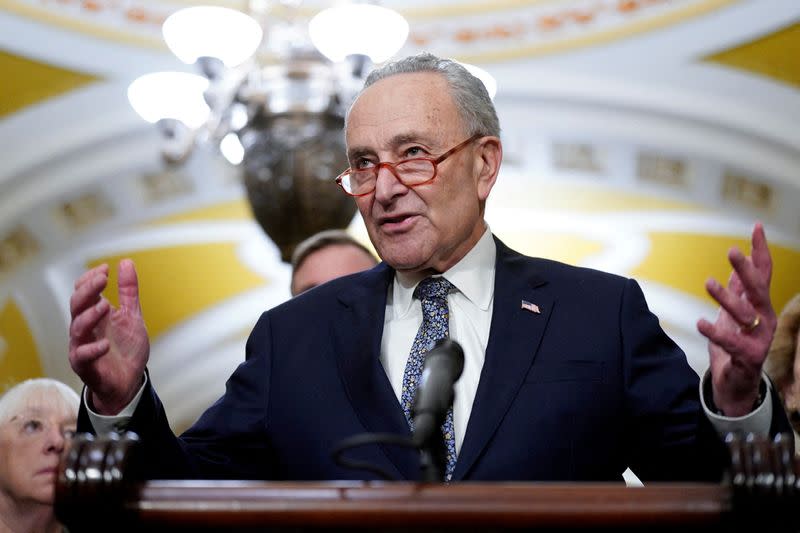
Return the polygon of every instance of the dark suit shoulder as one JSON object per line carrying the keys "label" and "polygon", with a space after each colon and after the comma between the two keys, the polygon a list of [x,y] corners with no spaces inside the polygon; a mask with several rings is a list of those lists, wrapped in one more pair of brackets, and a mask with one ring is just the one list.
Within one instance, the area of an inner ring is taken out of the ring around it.
{"label": "dark suit shoulder", "polygon": [[595,286],[599,285],[622,286],[631,280],[623,276],[591,268],[572,265],[555,260],[524,255],[509,248],[496,238],[498,254],[498,263],[504,262],[510,272],[516,275],[533,277],[536,282],[541,283],[590,285]]}
{"label": "dark suit shoulder", "polygon": [[587,267],[578,266],[564,263],[554,260],[542,258],[526,257],[534,268],[547,274],[555,279],[580,280],[614,283],[624,283],[628,281],[627,277]]}
{"label": "dark suit shoulder", "polygon": [[325,316],[342,304],[346,305],[348,301],[360,294],[372,296],[385,294],[393,275],[393,270],[384,263],[380,263],[371,269],[364,271],[340,277],[306,291],[269,310],[266,314],[274,318],[284,316],[300,316],[313,317],[321,314]]}

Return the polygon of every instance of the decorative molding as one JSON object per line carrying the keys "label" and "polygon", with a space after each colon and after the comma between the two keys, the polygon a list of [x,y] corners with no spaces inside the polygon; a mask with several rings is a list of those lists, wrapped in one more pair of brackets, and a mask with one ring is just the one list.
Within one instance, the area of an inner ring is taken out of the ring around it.
{"label": "decorative molding", "polygon": [[136,181],[142,190],[146,204],[155,204],[164,202],[191,195],[195,189],[193,182],[185,173],[178,169],[168,169],[161,172],[144,174]]}
{"label": "decorative molding", "polygon": [[63,202],[58,202],[53,209],[53,216],[57,225],[64,225],[72,231],[77,232],[110,219],[114,216],[115,212],[112,202],[102,191],[95,190],[84,193],[70,200]]}
{"label": "decorative molding", "polygon": [[636,176],[640,181],[664,186],[681,190],[687,190],[687,183],[688,163],[686,159],[671,157],[648,150],[638,151],[636,162]]}
{"label": "decorative molding", "polygon": [[0,280],[11,274],[17,269],[21,268],[29,261],[36,257],[41,248],[40,244],[28,229],[22,225],[18,225],[9,232],[0,237]]}
{"label": "decorative molding", "polygon": [[552,147],[553,157],[553,167],[558,170],[566,170],[579,171],[599,175],[607,173],[606,159],[607,155],[602,148],[591,144],[579,143],[555,142]]}
{"label": "decorative molding", "polygon": [[[719,9],[740,0],[562,0],[558,2],[507,2],[499,6],[487,4],[483,6],[446,4],[406,10],[401,5],[395,6],[402,12],[407,12],[414,22],[406,51],[420,49],[435,50],[439,55],[464,57],[471,62],[489,61],[547,54],[599,44],[674,25]],[[155,3],[136,0],[121,3],[115,0],[0,0],[0,7],[15,14],[53,26],[97,38],[141,47],[163,49],[160,33],[161,24],[171,13],[186,5],[177,1]]]}
{"label": "decorative molding", "polygon": [[722,177],[721,192],[721,200],[734,203],[751,210],[762,211],[767,214],[773,210],[774,187],[765,181],[756,179],[742,174],[730,171],[726,171]]}

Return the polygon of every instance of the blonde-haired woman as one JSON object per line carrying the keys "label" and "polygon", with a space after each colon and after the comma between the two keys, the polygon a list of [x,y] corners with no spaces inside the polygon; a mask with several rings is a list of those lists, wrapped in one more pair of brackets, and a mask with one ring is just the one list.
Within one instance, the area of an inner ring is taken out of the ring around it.
{"label": "blonde-haired woman", "polygon": [[[800,444],[797,433],[800,433],[800,293],[797,293],[786,305],[779,315],[777,327],[765,364],[764,369],[776,385],[783,400],[791,423],[796,433],[795,439],[796,444]],[[800,446],[795,447],[800,453]]]}
{"label": "blonde-haired woman", "polygon": [[0,532],[26,533],[31,532],[60,532],[62,528],[55,518],[53,506],[55,485],[59,461],[71,438],[75,428],[80,398],[70,387],[56,380],[40,378],[25,381],[9,389],[0,399]]}

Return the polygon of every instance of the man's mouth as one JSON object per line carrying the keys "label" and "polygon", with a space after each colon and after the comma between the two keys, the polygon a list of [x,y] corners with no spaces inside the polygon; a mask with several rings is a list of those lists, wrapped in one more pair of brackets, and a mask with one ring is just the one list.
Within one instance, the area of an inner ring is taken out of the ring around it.
{"label": "man's mouth", "polygon": [[406,230],[411,226],[418,216],[413,214],[404,214],[402,215],[381,217],[378,222],[383,231],[394,232],[400,232]]}

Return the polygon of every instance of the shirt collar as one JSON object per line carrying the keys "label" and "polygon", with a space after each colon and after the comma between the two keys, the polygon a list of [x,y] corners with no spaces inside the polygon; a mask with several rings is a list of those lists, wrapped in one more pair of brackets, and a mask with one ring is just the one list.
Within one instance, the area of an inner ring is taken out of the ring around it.
{"label": "shirt collar", "polygon": [[[458,263],[441,275],[449,281],[468,299],[476,306],[482,310],[487,311],[491,303],[493,295],[496,259],[496,245],[488,226],[483,235],[475,245]],[[408,313],[413,301],[413,293],[416,287],[424,277],[417,274],[396,272],[392,286],[391,297],[391,304],[396,317],[402,316]]]}

